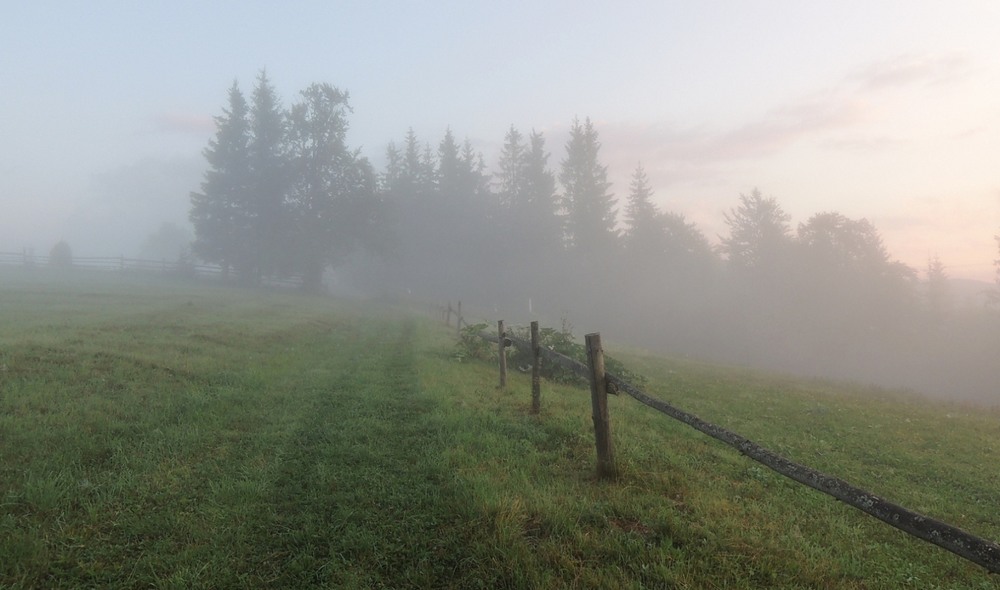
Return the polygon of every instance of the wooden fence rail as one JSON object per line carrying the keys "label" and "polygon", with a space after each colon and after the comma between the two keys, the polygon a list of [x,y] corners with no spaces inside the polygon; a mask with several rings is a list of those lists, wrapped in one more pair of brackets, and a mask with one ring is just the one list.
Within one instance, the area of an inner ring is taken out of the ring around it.
{"label": "wooden fence rail", "polygon": [[[559,353],[502,332],[504,324],[500,322],[498,336],[483,331],[479,336],[491,342],[504,343],[526,351],[537,352],[541,357],[591,381],[592,403],[598,459],[598,476],[612,479],[616,473],[606,401],[606,393],[624,392],[636,400],[725,444],[781,475],[833,497],[906,533],[947,550],[996,574],[1000,573],[1000,547],[997,543],[974,535],[952,525],[907,509],[842,480],[794,462],[739,435],[647,394],[632,384],[613,374],[603,372],[603,361],[593,358],[601,349],[599,333],[587,335],[588,365]],[[537,334],[537,323],[533,322],[532,334]],[[536,395],[533,388],[533,408]],[[603,376],[604,383],[596,382]],[[600,362],[599,370],[594,366]]]}

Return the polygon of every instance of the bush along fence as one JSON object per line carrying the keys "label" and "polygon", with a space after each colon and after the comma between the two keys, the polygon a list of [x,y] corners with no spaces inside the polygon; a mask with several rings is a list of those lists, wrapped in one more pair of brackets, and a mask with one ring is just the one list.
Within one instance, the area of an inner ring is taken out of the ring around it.
{"label": "bush along fence", "polygon": [[[506,347],[513,347],[530,356],[532,376],[532,412],[538,414],[540,406],[540,379],[542,362],[550,363],[589,382],[597,459],[597,475],[603,479],[615,479],[618,473],[615,461],[607,399],[609,393],[617,395],[623,392],[640,402],[729,446],[781,475],[826,494],[913,536],[943,548],[996,574],[1000,573],[1000,544],[978,537],[952,525],[907,509],[847,482],[792,461],[738,434],[711,423],[648,394],[622,376],[607,371],[599,332],[586,335],[584,348],[586,364],[540,344],[538,322],[531,322],[529,341],[508,332],[503,321],[498,321],[496,334],[486,331],[486,324],[469,325],[461,315],[461,304],[454,310],[450,304],[443,311],[450,326],[451,315],[455,315],[459,338],[477,338],[497,345],[501,388],[506,386]],[[560,334],[567,337],[568,333],[565,329]]]}

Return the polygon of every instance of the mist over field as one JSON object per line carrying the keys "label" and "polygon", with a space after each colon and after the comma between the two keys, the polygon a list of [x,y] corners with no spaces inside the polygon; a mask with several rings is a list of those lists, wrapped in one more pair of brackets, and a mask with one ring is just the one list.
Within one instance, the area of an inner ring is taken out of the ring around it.
{"label": "mist over field", "polygon": [[[380,169],[348,142],[352,106],[347,92],[328,84],[310,84],[291,105],[284,105],[266,72],[260,71],[247,98],[238,82],[233,84],[204,154],[208,168],[197,191],[191,191],[189,216],[194,238],[186,249],[184,224],[167,224],[144,243],[181,243],[180,256],[221,265],[236,283],[249,287],[269,278],[297,278],[305,290],[354,297],[436,303],[464,301],[468,314],[520,325],[537,318],[552,326],[571,324],[577,333],[600,331],[611,341],[689,358],[907,389],[931,396],[991,403],[999,401],[995,387],[1000,371],[992,360],[1000,350],[1000,314],[990,306],[997,294],[994,285],[953,281],[937,256],[916,269],[895,259],[872,222],[828,209],[794,221],[777,199],[756,188],[738,195],[720,217],[725,232],[710,238],[681,211],[664,210],[654,202],[656,191],[641,163],[636,164],[627,187],[615,190],[602,156],[604,147],[597,126],[588,118],[573,118],[563,146],[550,146],[544,133],[508,127],[494,162],[448,128],[440,139],[419,138],[411,127],[401,139],[388,142]],[[114,196],[139,183],[138,176],[159,170],[139,167],[105,179],[108,208],[90,208],[89,215],[136,216],[143,203],[115,204]]]}
{"label": "mist over field", "polygon": [[122,257],[219,265],[233,282],[247,286],[289,277],[314,292],[439,303],[462,300],[469,313],[519,324],[537,318],[552,326],[568,321],[578,334],[599,329],[608,340],[691,358],[907,388],[930,395],[995,403],[1000,345],[994,280],[1000,192],[993,156],[1000,148],[1000,124],[992,97],[1000,93],[996,8],[977,1],[957,7],[869,5],[695,8],[653,3],[624,7],[583,7],[557,2],[539,6],[451,6],[447,16],[413,5],[331,7],[319,4],[298,12],[258,7],[235,16],[215,6],[72,8],[57,22],[30,5],[12,11],[13,30],[0,41],[18,91],[5,94],[0,183],[0,253],[46,256],[60,243],[76,257]]}
{"label": "mist over field", "polygon": [[[8,3],[0,36],[0,468],[0,588],[899,588],[1000,589],[1000,471],[988,468],[1000,444],[1000,7],[996,0],[949,2],[661,2],[500,1],[227,3],[154,0],[130,3]],[[535,320],[550,354],[530,355],[522,340]],[[499,319],[514,337],[494,339]]]}

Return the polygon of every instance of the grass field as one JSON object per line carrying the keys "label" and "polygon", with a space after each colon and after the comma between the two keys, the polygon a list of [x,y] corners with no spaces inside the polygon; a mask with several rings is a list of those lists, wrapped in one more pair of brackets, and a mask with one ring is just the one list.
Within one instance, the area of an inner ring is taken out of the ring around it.
{"label": "grass field", "polygon": [[[453,334],[435,320],[405,310],[276,292],[243,291],[105,275],[53,275],[6,268],[0,278],[0,588],[1000,588],[1000,582],[985,571],[775,474],[704,436],[625,397],[611,399],[612,428],[622,477],[615,483],[596,482],[588,391],[543,383],[542,414],[529,416],[530,387],[524,375],[513,374],[507,391],[497,391],[495,369],[484,363],[455,360]],[[989,409],[927,402],[880,390],[781,377],[615,351],[613,341],[606,348],[649,379],[648,391],[799,461],[987,538],[1000,539],[999,412]]]}

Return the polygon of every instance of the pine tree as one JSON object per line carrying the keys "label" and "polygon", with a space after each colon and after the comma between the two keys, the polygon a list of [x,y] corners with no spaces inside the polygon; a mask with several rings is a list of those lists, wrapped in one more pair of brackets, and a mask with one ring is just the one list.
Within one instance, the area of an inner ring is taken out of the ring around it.
{"label": "pine tree", "polygon": [[248,185],[250,180],[248,104],[235,80],[228,93],[229,109],[224,109],[222,115],[215,117],[216,135],[203,152],[209,167],[205,174],[200,193],[192,192],[190,218],[195,230],[194,253],[203,260],[229,267],[246,268],[252,263],[246,258],[251,239],[252,204],[248,202]]}
{"label": "pine tree", "polygon": [[616,228],[616,210],[613,196],[609,191],[611,184],[607,179],[607,167],[599,163],[598,154],[600,147],[598,135],[588,117],[583,124],[574,119],[566,149],[566,158],[562,163],[559,179],[563,189],[562,205],[565,223],[565,237],[570,248],[584,255],[612,249],[616,244],[618,236]]}

